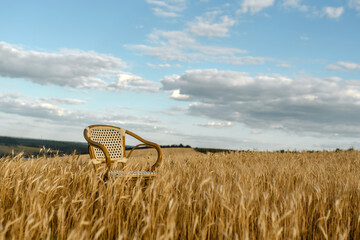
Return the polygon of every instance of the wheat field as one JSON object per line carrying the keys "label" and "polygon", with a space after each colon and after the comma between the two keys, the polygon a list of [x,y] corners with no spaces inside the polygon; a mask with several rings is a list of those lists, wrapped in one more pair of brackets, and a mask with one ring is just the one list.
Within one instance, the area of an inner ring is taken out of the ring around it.
{"label": "wheat field", "polygon": [[[239,152],[202,154],[190,149],[164,149],[164,158],[156,179],[147,182],[140,180],[136,182],[128,181],[124,178],[110,179],[105,183],[95,174],[86,155],[80,157],[76,155],[48,157],[40,157],[26,162],[21,156],[0,158],[0,239],[360,239],[360,155],[359,151],[281,153],[275,152]],[[155,150],[138,150],[128,168],[146,168],[145,161],[152,162],[155,158]]]}

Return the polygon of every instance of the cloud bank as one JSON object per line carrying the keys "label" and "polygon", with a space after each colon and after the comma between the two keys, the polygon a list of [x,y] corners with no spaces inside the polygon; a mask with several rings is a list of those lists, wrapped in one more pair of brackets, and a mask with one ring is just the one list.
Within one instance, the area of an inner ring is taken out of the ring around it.
{"label": "cloud bank", "polygon": [[[24,117],[29,117],[38,120],[46,121],[50,123],[54,123],[58,125],[66,124],[68,126],[78,126],[82,127],[97,122],[109,124],[120,124],[127,128],[136,129],[140,129],[145,131],[164,130],[164,127],[158,126],[159,122],[157,118],[145,115],[140,116],[136,115],[130,115],[123,112],[113,111],[104,113],[92,110],[91,111],[83,110],[76,110],[58,106],[61,105],[67,105],[82,104],[85,102],[79,99],[57,98],[41,98],[31,97],[16,93],[0,93],[0,113],[13,114]],[[123,121],[119,121],[119,119],[126,119]]]}
{"label": "cloud bank", "polygon": [[112,74],[126,67],[125,62],[118,58],[93,52],[87,52],[76,50],[63,50],[58,53],[50,53],[27,50],[4,42],[0,42],[0,76],[12,78],[21,78],[36,83],[44,85],[52,85],[67,86],[77,88],[95,88],[100,86],[105,83],[100,76],[107,74]]}
{"label": "cloud bank", "polygon": [[119,58],[94,52],[88,52],[77,50],[69,50],[65,49],[57,53],[42,52],[30,50],[26,50],[18,46],[15,46],[5,42],[0,42],[0,76],[3,77],[24,79],[31,82],[43,85],[55,85],[65,87],[89,89],[93,88],[100,89],[105,89],[111,91],[148,91],[153,92],[158,90],[158,84],[149,80],[145,80],[140,77],[130,73],[123,72],[122,69],[126,68],[126,63]]}
{"label": "cloud bank", "polygon": [[220,71],[216,69],[200,69],[187,71],[182,74],[165,77],[162,81],[164,90],[173,91],[172,98],[183,101],[187,100],[191,102],[189,106],[188,114],[203,116],[224,121],[243,123],[254,129],[280,129],[291,133],[327,136],[331,135],[342,136],[358,136],[360,132],[358,121],[360,117],[360,87],[352,81],[342,81],[338,77],[320,78],[305,76],[292,79],[278,74],[261,74],[253,77],[248,73],[232,71]]}

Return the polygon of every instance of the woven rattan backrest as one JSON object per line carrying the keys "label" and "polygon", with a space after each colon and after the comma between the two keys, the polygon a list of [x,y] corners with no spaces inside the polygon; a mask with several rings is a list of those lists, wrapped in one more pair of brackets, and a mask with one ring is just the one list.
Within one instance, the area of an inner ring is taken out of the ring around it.
{"label": "woven rattan backrest", "polygon": [[[105,146],[109,153],[111,160],[122,159],[124,156],[125,148],[124,150],[125,142],[124,144],[125,138],[125,130],[120,128],[108,126],[93,126],[88,129],[88,134],[90,139]],[[105,160],[105,156],[102,150],[98,148],[94,147],[95,158],[99,160]]]}

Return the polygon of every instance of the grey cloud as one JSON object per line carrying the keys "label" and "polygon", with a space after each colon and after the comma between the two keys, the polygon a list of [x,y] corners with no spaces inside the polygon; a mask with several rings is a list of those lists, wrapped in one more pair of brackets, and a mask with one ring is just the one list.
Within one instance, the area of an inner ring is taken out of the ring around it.
{"label": "grey cloud", "polygon": [[[287,78],[278,75],[270,76],[259,76],[255,78],[252,77],[247,73],[231,71],[219,71],[215,69],[210,69],[202,70],[192,70],[184,72],[181,76],[173,75],[174,76],[165,77],[162,81],[164,91],[165,90],[175,90],[180,89],[179,94],[187,95],[192,99],[202,99],[206,103],[210,103],[217,102],[226,103],[234,101],[239,102],[253,100],[257,100],[259,88],[261,91],[262,97],[271,96],[273,95],[273,89],[280,87],[287,88],[291,80]],[[264,84],[261,85],[257,84],[260,82]],[[284,94],[280,92],[280,96]]]}
{"label": "grey cloud", "polygon": [[354,85],[354,82],[342,82],[341,79],[332,77],[328,78],[300,77],[291,79],[278,74],[251,76],[247,73],[231,71],[219,71],[215,69],[185,71],[181,76],[170,76],[162,79],[163,89],[176,91],[180,94],[188,96],[192,102],[189,107],[189,114],[209,117],[213,119],[243,123],[255,129],[276,129],[300,134],[325,135],[337,134],[341,136],[358,136],[360,129],[358,122],[360,118],[360,95],[359,86]]}

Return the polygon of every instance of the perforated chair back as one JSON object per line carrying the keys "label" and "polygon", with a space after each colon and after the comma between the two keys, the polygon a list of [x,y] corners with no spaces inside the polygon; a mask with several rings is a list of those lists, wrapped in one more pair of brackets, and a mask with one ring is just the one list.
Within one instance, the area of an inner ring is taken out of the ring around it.
{"label": "perforated chair back", "polygon": [[[93,141],[102,144],[108,151],[111,160],[113,161],[121,159],[125,157],[125,129],[115,127],[105,126],[94,126],[88,129],[88,137]],[[104,152],[99,148],[95,148],[91,147],[94,154],[95,159],[102,161],[106,161]]]}

